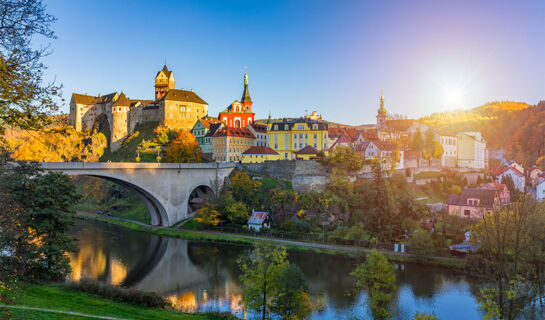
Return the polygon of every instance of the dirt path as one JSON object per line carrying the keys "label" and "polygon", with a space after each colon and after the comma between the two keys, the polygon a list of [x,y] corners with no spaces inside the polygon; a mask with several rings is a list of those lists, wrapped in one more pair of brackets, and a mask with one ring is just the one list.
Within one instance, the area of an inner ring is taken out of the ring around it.
{"label": "dirt path", "polygon": [[119,320],[125,320],[127,319],[104,316],[101,316],[81,313],[61,310],[49,309],[38,308],[25,306],[7,305],[0,305],[0,308],[20,309],[22,310],[37,311],[55,313],[64,314],[82,317],[92,318],[96,319]]}

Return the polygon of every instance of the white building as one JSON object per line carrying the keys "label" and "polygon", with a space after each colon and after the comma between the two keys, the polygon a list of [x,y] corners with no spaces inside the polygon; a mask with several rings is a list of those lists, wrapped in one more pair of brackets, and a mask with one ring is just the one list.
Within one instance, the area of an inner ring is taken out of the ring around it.
{"label": "white building", "polygon": [[537,183],[536,188],[536,200],[540,202],[542,202],[545,198],[545,178],[540,178]]}
{"label": "white building", "polygon": [[457,136],[439,135],[439,140],[443,148],[443,154],[441,158],[441,163],[442,167],[455,167],[457,163]]}
{"label": "white building", "polygon": [[500,183],[504,183],[504,178],[508,176],[513,180],[514,186],[518,191],[523,192],[525,191],[525,181],[526,183],[525,175],[518,170],[513,167],[507,166],[502,169],[497,175],[497,177]]}
{"label": "white building", "polygon": [[488,168],[488,159],[487,142],[482,137],[481,132],[462,132],[457,135],[457,164],[460,168],[483,169]]}

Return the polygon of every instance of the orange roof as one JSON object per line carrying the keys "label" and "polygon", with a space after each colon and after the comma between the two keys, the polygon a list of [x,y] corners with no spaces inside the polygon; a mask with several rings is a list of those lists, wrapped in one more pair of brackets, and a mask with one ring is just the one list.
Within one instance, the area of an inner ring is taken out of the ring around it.
{"label": "orange roof", "polygon": [[241,154],[256,155],[278,155],[278,153],[274,150],[269,147],[261,146],[252,146],[244,152]]}

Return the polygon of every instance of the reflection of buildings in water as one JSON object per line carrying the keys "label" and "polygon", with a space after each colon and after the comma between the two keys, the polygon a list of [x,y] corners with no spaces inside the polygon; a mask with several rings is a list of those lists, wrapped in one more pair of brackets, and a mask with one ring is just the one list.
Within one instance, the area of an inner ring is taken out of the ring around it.
{"label": "reflection of buildings in water", "polygon": [[119,285],[124,281],[127,274],[127,266],[118,258],[104,252],[104,247],[101,241],[95,242],[90,242],[88,241],[80,244],[78,252],[71,252],[67,254],[70,260],[71,273],[69,276],[69,280],[76,281],[86,278],[105,281],[113,285]]}
{"label": "reflection of buildings in water", "polygon": [[174,295],[167,297],[167,298],[175,309],[180,311],[185,312],[193,313],[197,311],[197,300],[193,291],[188,291],[178,295]]}

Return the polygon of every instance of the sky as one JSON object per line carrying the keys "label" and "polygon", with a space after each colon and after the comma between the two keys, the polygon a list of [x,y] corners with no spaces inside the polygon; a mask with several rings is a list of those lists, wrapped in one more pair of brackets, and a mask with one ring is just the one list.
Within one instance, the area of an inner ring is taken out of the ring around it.
{"label": "sky", "polygon": [[124,91],[130,99],[153,99],[155,74],[166,64],[174,73],[177,89],[192,89],[209,104],[209,115],[214,116],[242,95],[244,71],[246,67],[256,120],[266,118],[270,112],[273,118],[301,116],[315,110],[327,120],[351,125],[374,123],[382,89],[388,113],[417,117],[447,110],[472,108],[491,101],[522,101],[533,105],[545,99],[545,0],[525,1],[418,1],[279,0],[269,1],[110,1],[48,0],[47,11],[59,19],[53,26],[57,39],[34,39],[38,45],[49,44],[52,53],[43,60],[48,67],[45,76],[63,85],[64,111],[68,113],[68,105],[72,93],[104,94]]}

